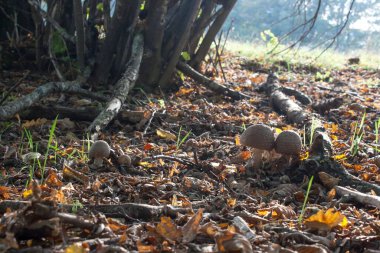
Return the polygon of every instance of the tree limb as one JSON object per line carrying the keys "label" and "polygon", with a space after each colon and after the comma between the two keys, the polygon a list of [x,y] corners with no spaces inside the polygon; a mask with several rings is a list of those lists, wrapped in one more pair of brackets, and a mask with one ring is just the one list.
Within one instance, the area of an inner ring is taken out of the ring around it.
{"label": "tree limb", "polygon": [[237,91],[235,91],[223,85],[217,83],[211,80],[200,73],[198,72],[187,64],[183,62],[179,62],[176,67],[186,75],[190,77],[194,80],[202,84],[207,87],[207,88],[220,94],[222,94],[230,97],[233,99],[237,100],[244,99],[244,98],[248,99],[251,97],[247,95]]}
{"label": "tree limb", "polygon": [[17,113],[25,109],[39,101],[46,96],[52,93],[67,93],[78,94],[97,99],[103,99],[104,97],[96,94],[80,87],[80,83],[77,81],[69,81],[67,82],[50,82],[43,85],[37,88],[31,93],[15,101],[6,104],[0,107],[0,120],[6,120],[10,118]]}

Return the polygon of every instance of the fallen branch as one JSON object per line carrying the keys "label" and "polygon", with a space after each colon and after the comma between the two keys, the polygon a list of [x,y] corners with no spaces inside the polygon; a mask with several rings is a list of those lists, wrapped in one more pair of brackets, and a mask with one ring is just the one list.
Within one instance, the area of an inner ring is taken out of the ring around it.
{"label": "fallen branch", "polygon": [[142,58],[143,53],[144,39],[142,33],[138,32],[135,36],[133,42],[131,59],[127,66],[126,71],[117,83],[113,98],[109,102],[105,108],[97,117],[87,129],[90,132],[96,131],[97,132],[107,126],[109,122],[115,118],[124,103],[129,92],[133,87],[137,79]]}
{"label": "fallen branch", "polygon": [[[288,173],[295,177],[300,177],[301,181],[304,175],[311,176],[321,171],[331,174],[335,177],[340,178],[339,184],[345,186],[354,186],[362,191],[368,191],[372,190],[379,194],[380,194],[380,186],[366,182],[348,173],[343,166],[332,159],[333,149],[331,140],[322,127],[314,130],[313,142],[309,151],[311,156],[310,158],[304,161],[302,168],[301,167],[297,170],[293,170]],[[258,88],[259,91],[264,91],[270,98],[272,106],[281,114],[285,114],[290,122],[306,126],[307,132],[311,133],[311,128],[312,124],[311,119],[311,115],[289,97],[284,94],[281,90],[281,86],[277,78],[274,74],[270,74],[266,82]]]}
{"label": "fallen branch", "polygon": [[[158,220],[161,216],[166,215],[173,217],[176,217],[177,213],[186,214],[192,210],[189,208],[179,208],[171,206],[155,206],[146,204],[130,203],[123,203],[125,204],[111,205],[84,205],[83,208],[92,211],[96,212],[100,212],[109,217],[119,218],[130,217],[134,219],[145,221]],[[5,200],[0,203],[0,213],[5,213],[8,208],[12,210],[17,210],[25,207],[32,204],[30,201],[21,201]],[[64,204],[58,204],[58,208],[62,210],[62,212],[71,212],[74,205]],[[49,210],[52,208],[49,206],[41,203],[37,203],[42,206],[47,210]],[[60,215],[67,218],[66,220],[71,220],[69,216]],[[52,213],[48,218],[56,216]],[[87,222],[86,224],[81,224],[84,226],[88,226]]]}
{"label": "fallen branch", "polygon": [[213,91],[230,97],[235,100],[245,99],[249,99],[251,97],[247,95],[237,91],[235,91],[223,85],[217,83],[211,80],[200,73],[187,64],[181,61],[177,64],[177,68],[185,74],[197,82],[201,83],[209,89]]}
{"label": "fallen branch", "polygon": [[102,96],[87,90],[80,87],[80,83],[77,81],[68,81],[66,82],[50,82],[43,85],[37,88],[31,93],[15,101],[6,104],[0,107],[0,120],[6,120],[10,118],[17,113],[29,107],[39,101],[46,96],[53,93],[66,93],[77,94],[96,99],[101,100],[105,98]]}
{"label": "fallen branch", "polygon": [[335,188],[337,192],[340,196],[346,196],[346,195],[351,198],[362,204],[367,205],[374,206],[380,209],[380,197],[378,196],[377,196],[366,194],[356,191],[343,187],[339,186],[335,186]]}

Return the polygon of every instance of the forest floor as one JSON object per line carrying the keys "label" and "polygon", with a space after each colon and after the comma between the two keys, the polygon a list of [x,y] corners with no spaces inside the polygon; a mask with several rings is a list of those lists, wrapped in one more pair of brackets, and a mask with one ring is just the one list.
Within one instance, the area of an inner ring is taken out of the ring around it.
{"label": "forest floor", "polygon": [[[266,95],[257,91],[271,70],[277,72],[281,86],[293,88],[309,96],[313,102],[340,97],[344,103],[338,107],[314,112],[311,106],[301,106],[312,115],[313,127],[323,127],[333,143],[333,155],[328,158],[340,164],[350,173],[369,183],[380,186],[380,136],[380,75],[378,70],[362,68],[356,65],[348,65],[344,68],[327,70],[319,67],[298,65],[289,67],[285,62],[264,63],[227,54],[222,57],[224,74],[210,64],[204,67],[204,73],[220,83],[251,96],[250,100],[233,101],[185,78],[177,92],[163,95],[146,94],[140,89],[134,89],[122,113],[122,118],[116,120],[98,137],[109,143],[115,154],[127,153],[132,159],[132,166],[124,166],[113,157],[105,161],[102,167],[94,168],[88,160],[89,137],[82,134],[91,121],[75,121],[61,116],[55,122],[53,114],[31,120],[32,112],[21,113],[12,120],[0,123],[0,214],[0,252],[9,252],[267,252],[380,252],[380,202],[374,191],[365,193],[373,198],[374,202],[364,202],[337,194],[334,185],[339,184],[339,178],[330,178],[328,183],[317,173],[312,178],[302,174],[303,162],[307,159],[311,141],[303,127],[289,124],[286,117],[275,111]],[[288,165],[279,154],[273,154],[265,162],[263,168],[248,175],[246,165],[251,155],[250,149],[239,144],[239,136],[247,126],[259,123],[267,124],[277,133],[291,129],[299,133],[303,140],[302,154]],[[0,83],[0,90],[6,91],[18,82],[7,101],[27,94],[50,78],[36,73],[21,71],[3,71]],[[97,108],[98,103],[82,97],[57,95],[40,101],[42,105]],[[301,172],[295,177],[293,172]]]}

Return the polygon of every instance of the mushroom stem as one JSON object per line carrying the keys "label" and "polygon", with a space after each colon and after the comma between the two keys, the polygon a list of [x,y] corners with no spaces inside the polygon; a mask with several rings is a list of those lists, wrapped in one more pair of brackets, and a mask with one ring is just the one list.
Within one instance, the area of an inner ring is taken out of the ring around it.
{"label": "mushroom stem", "polygon": [[261,169],[262,165],[262,158],[263,150],[259,149],[253,149],[252,158],[253,162],[252,164],[254,169],[256,170]]}

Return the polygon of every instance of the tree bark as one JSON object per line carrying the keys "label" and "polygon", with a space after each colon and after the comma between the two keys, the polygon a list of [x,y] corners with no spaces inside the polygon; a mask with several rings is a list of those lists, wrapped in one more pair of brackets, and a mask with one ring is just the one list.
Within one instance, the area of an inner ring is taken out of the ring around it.
{"label": "tree bark", "polygon": [[97,99],[103,99],[103,96],[100,96],[95,93],[89,91],[81,88],[79,82],[75,81],[69,81],[67,82],[50,82],[37,88],[31,93],[15,101],[6,104],[0,107],[0,120],[6,120],[10,118],[17,113],[27,108],[36,103],[48,95],[54,93],[67,93],[84,95],[84,96]]}
{"label": "tree bark", "polygon": [[76,30],[76,48],[77,60],[79,64],[81,71],[83,71],[85,62],[85,43],[83,17],[82,7],[81,0],[73,0],[74,19]]}
{"label": "tree bark", "polygon": [[111,21],[111,26],[108,32],[107,32],[105,40],[100,53],[96,59],[96,63],[94,73],[94,82],[100,84],[104,84],[106,83],[111,69],[114,56],[121,33],[126,24],[128,17],[126,14],[127,13],[131,5],[128,1],[120,1],[116,1],[115,12]]}
{"label": "tree bark", "polygon": [[216,5],[214,1],[210,0],[204,0],[202,4],[202,10],[201,15],[196,21],[192,30],[191,35],[192,33],[192,38],[190,38],[189,47],[189,53],[192,57],[195,53],[198,47],[200,39],[206,28],[209,20],[210,20],[212,13]]}
{"label": "tree bark", "polygon": [[137,32],[134,38],[132,46],[132,52],[131,59],[128,65],[126,70],[121,79],[117,82],[113,98],[109,102],[106,107],[91,124],[88,129],[89,132],[98,131],[102,130],[118,113],[122,106],[129,92],[133,87],[137,79],[142,58],[143,52],[144,40],[142,32]]}
{"label": "tree bark", "polygon": [[209,29],[198,50],[194,58],[192,59],[190,64],[193,68],[198,69],[199,67],[200,62],[205,58],[209,50],[214,39],[226,20],[228,16],[235,4],[236,4],[237,0],[228,0],[224,2],[223,6],[223,10],[220,14],[215,20]]}
{"label": "tree bark", "polygon": [[178,13],[177,18],[174,19],[173,29],[167,32],[174,32],[171,34],[169,34],[170,41],[166,41],[169,47],[173,44],[174,48],[164,48],[164,55],[169,56],[166,67],[158,83],[162,88],[168,88],[170,79],[173,73],[188,39],[190,35],[190,30],[193,23],[197,15],[200,6],[201,0],[195,0],[191,1],[185,2],[181,5],[181,8]]}
{"label": "tree bark", "polygon": [[144,56],[141,68],[139,81],[146,87],[151,88],[158,81],[161,70],[161,53],[165,26],[165,16],[166,16],[168,0],[150,0],[148,3],[149,8],[148,11],[148,16],[146,20],[145,39]]}
{"label": "tree bark", "polygon": [[200,83],[201,83],[209,89],[220,94],[228,96],[232,98],[232,99],[239,100],[244,98],[248,99],[251,97],[240,92],[232,90],[225,86],[217,83],[209,79],[192,68],[187,64],[183,62],[179,62],[177,66],[177,68],[181,71],[186,75],[190,77],[194,80]]}

